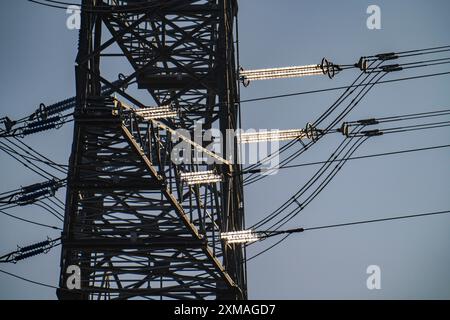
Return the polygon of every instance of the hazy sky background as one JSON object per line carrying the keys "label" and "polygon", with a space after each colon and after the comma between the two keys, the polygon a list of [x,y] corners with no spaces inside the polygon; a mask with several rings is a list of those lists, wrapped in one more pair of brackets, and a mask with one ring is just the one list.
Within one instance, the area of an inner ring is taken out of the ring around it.
{"label": "hazy sky background", "polygon": [[[309,232],[293,236],[282,245],[248,263],[249,297],[253,299],[303,299],[316,298],[409,299],[450,298],[450,216],[437,216],[400,221]],[[239,13],[240,63],[246,69],[319,63],[323,56],[338,64],[354,63],[363,55],[423,48],[450,44],[449,1],[398,0],[394,1],[293,1],[241,0]],[[450,209],[449,186],[449,149],[352,161],[348,162],[331,184],[297,217],[287,227],[312,226]],[[37,6],[24,0],[4,1],[0,17],[0,31],[2,48],[0,52],[1,116],[7,115],[13,119],[31,114],[41,102],[50,104],[74,95],[74,62],[77,46],[77,32],[68,30],[65,25],[67,15],[64,11]],[[352,120],[445,109],[450,106],[449,75],[377,86],[347,119]],[[242,104],[243,128],[301,128],[321,114],[341,93],[333,92]],[[277,174],[245,189],[247,225],[251,225],[289,198],[319,168],[304,167],[281,171]],[[349,84],[357,77],[357,70],[340,74],[333,80],[321,77],[255,82],[240,91],[242,99],[345,85]],[[449,128],[382,136],[370,139],[358,151],[358,155],[445,144],[449,144]],[[59,237],[58,232],[34,226],[0,215],[0,255],[12,250],[18,245],[26,245],[44,240],[46,236]],[[60,252],[58,247],[46,255],[40,255],[14,265],[0,265],[2,269],[45,283],[57,285]],[[67,163],[72,139],[72,129],[70,125],[59,130],[27,137],[25,141],[59,163]],[[0,299],[55,299],[55,290],[33,285],[0,273]],[[33,174],[0,151],[0,193],[42,180]],[[338,135],[330,135],[297,161],[302,162],[325,160],[343,138]],[[23,217],[54,224],[58,221],[37,207],[22,207],[10,212]],[[366,267],[373,264],[380,265],[382,274],[382,290],[366,289]],[[382,30],[368,30],[366,26],[366,9],[371,3],[381,7]],[[426,68],[392,74],[386,79],[450,70],[449,66],[440,68]],[[269,245],[265,242],[248,249],[249,256]]]}

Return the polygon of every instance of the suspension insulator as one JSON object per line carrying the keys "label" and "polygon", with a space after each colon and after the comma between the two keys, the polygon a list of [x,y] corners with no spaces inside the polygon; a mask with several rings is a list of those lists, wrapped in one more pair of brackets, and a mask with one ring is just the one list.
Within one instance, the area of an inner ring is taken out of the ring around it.
{"label": "suspension insulator", "polygon": [[27,128],[31,129],[34,128],[41,126],[42,126],[53,123],[57,123],[61,121],[61,117],[60,116],[56,116],[54,117],[46,118],[46,119],[39,121],[32,122],[27,124]]}
{"label": "suspension insulator", "polygon": [[55,123],[51,123],[49,124],[29,129],[25,129],[22,131],[22,135],[24,135],[24,136],[40,132],[52,129],[57,128],[57,124]]}
{"label": "suspension insulator", "polygon": [[41,189],[50,188],[55,188],[57,183],[54,179],[47,181],[30,185],[28,186],[22,187],[22,193],[28,193],[36,191]]}
{"label": "suspension insulator", "polygon": [[[72,97],[53,104],[48,106],[46,106],[42,104],[45,108],[45,112],[48,116],[56,114],[72,109],[74,109],[76,105],[76,98]],[[110,95],[113,91],[110,87],[104,85],[101,89],[101,94],[104,96]],[[121,82],[118,80],[113,82],[113,85],[116,85]],[[39,112],[41,108],[36,111]]]}
{"label": "suspension insulator", "polygon": [[35,256],[40,254],[45,253],[46,250],[43,248],[39,248],[41,249],[38,249],[31,251],[20,254],[14,257],[14,261],[19,261]]}
{"label": "suspension insulator", "polygon": [[16,202],[21,206],[33,203],[38,200],[39,197],[50,195],[54,195],[54,194],[53,190],[49,189],[44,190],[38,191],[33,193],[20,196],[16,199]]}
{"label": "suspension insulator", "polygon": [[49,106],[47,106],[47,113],[48,115],[52,115],[60,113],[67,110],[72,109],[75,107],[76,103],[76,99],[74,98],[71,98],[64,100]]}
{"label": "suspension insulator", "polygon": [[19,251],[22,253],[30,251],[41,248],[46,249],[43,247],[47,247],[50,243],[51,240],[47,239],[49,240],[47,240],[34,244],[20,248]]}

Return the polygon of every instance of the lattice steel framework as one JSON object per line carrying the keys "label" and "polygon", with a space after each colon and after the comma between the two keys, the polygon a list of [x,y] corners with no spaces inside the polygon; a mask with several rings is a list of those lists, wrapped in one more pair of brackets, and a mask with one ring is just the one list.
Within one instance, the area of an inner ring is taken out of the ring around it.
{"label": "lattice steel framework", "polygon": [[[76,106],[74,136],[70,164],[62,245],[60,287],[57,294],[60,299],[122,299],[139,298],[164,299],[246,299],[245,250],[239,245],[226,245],[220,239],[219,232],[244,229],[243,196],[240,166],[235,164],[175,164],[170,157],[175,144],[164,126],[174,129],[183,128],[192,132],[197,121],[203,121],[203,130],[218,128],[223,132],[238,127],[239,100],[234,38],[234,27],[237,16],[236,0],[201,0],[107,1],[83,0],[79,46],[76,62]],[[135,112],[122,108],[117,100],[137,108],[149,107],[148,101],[155,101],[155,107],[169,105],[180,113],[176,118],[161,119],[162,127],[140,117]],[[213,170],[222,175],[222,182],[190,186],[180,179],[180,173]],[[112,57],[129,62],[133,72],[109,81],[102,60]],[[81,270],[81,289],[67,290],[67,268],[77,264]],[[111,88],[117,98],[100,94],[102,85]],[[236,149],[236,139],[226,139],[224,134],[223,155],[227,144]],[[121,52],[112,54],[106,51],[115,45]],[[137,82],[136,94],[126,87]]]}

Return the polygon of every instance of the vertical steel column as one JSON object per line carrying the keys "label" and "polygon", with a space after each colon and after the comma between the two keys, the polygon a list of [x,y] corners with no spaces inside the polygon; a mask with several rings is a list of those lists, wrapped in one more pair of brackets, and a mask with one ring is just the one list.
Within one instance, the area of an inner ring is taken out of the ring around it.
{"label": "vertical steel column", "polygon": [[[170,105],[181,113],[177,118],[162,119],[165,126],[175,129],[183,129],[192,134],[197,123],[203,122],[203,132],[217,126],[225,138],[228,129],[238,129],[238,94],[233,32],[237,9],[236,0],[106,1],[84,0],[76,69],[77,97],[73,148],[70,161],[64,229],[62,237],[61,273],[59,299],[124,299],[139,298],[162,299],[243,299],[247,297],[244,259],[245,251],[240,245],[228,246],[220,240],[220,232],[243,229],[244,220],[241,169],[239,164],[175,163],[171,155],[175,145],[168,131],[126,109],[118,108],[118,101],[137,109],[152,106]],[[180,172],[215,170],[223,175],[223,182],[191,186],[180,179]],[[103,62],[109,58],[131,65],[133,71],[116,79],[108,79]],[[69,290],[67,269],[71,264],[81,268],[81,289]],[[100,95],[102,85],[110,88],[118,99]],[[234,138],[224,142],[236,153],[237,144]]]}

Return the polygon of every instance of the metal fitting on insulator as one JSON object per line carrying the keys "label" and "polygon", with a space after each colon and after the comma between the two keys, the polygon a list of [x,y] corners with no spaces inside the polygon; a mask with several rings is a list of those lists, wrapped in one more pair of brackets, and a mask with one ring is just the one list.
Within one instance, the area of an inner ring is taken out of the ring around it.
{"label": "metal fitting on insulator", "polygon": [[305,230],[305,229],[301,227],[299,228],[293,229],[285,231],[283,232],[286,233],[297,233],[304,232]]}
{"label": "metal fitting on insulator", "polygon": [[115,97],[113,99],[113,106],[112,115],[116,116],[120,115],[119,116],[123,114],[123,110],[121,102]]}
{"label": "metal fitting on insulator", "polygon": [[375,130],[362,131],[361,133],[368,137],[376,136],[380,136],[383,135],[383,132],[378,129],[373,129]]}
{"label": "metal fitting on insulator", "polygon": [[47,108],[45,104],[43,103],[42,102],[39,106],[38,110],[36,111],[37,113],[38,118],[41,120],[46,120],[48,116]]}
{"label": "metal fitting on insulator", "polygon": [[125,82],[126,78],[126,77],[123,73],[119,73],[118,76],[118,81],[121,85],[121,89],[124,90],[126,90],[128,87],[128,83]]}
{"label": "metal fitting on insulator", "polygon": [[375,57],[379,58],[377,59],[379,60],[385,61],[388,60],[393,60],[398,59],[398,56],[394,53],[396,52],[389,52],[391,53],[387,53],[377,54]]}
{"label": "metal fitting on insulator", "polygon": [[307,123],[305,130],[304,129],[307,138],[312,140],[315,141],[317,140],[319,135],[320,131],[315,128],[311,123]]}
{"label": "metal fitting on insulator", "polygon": [[387,72],[389,72],[400,71],[404,69],[398,64],[393,64],[391,65],[381,66],[382,71]]}
{"label": "metal fitting on insulator", "polygon": [[341,127],[341,128],[338,129],[338,132],[341,132],[344,136],[349,137],[349,127],[348,123],[344,122]]}
{"label": "metal fitting on insulator", "polygon": [[368,125],[374,125],[380,123],[374,118],[370,118],[372,119],[366,119],[358,120],[357,123],[361,125],[367,126]]}
{"label": "metal fitting on insulator", "polygon": [[321,62],[320,67],[323,73],[324,74],[328,75],[328,76],[331,80],[338,72],[342,70],[340,66],[338,65],[336,65],[329,61],[325,58],[323,58]]}
{"label": "metal fitting on insulator", "polygon": [[45,253],[45,249],[43,248],[39,248],[41,249],[38,249],[24,253],[18,255],[14,257],[14,261],[18,261],[35,256],[39,254]]}
{"label": "metal fitting on insulator", "polygon": [[354,66],[364,72],[367,72],[368,64],[367,59],[366,61],[365,57],[361,57],[359,61]]}
{"label": "metal fitting on insulator", "polygon": [[2,121],[4,123],[6,132],[10,132],[14,125],[17,124],[17,121],[13,121],[9,119],[10,118],[6,116],[6,117],[3,118]]}
{"label": "metal fitting on insulator", "polygon": [[[243,77],[240,77],[240,79],[244,87],[248,87],[250,83],[250,79],[249,81],[245,76],[241,76]],[[243,67],[240,67],[239,70],[238,74],[239,74],[243,71],[244,71]]]}

